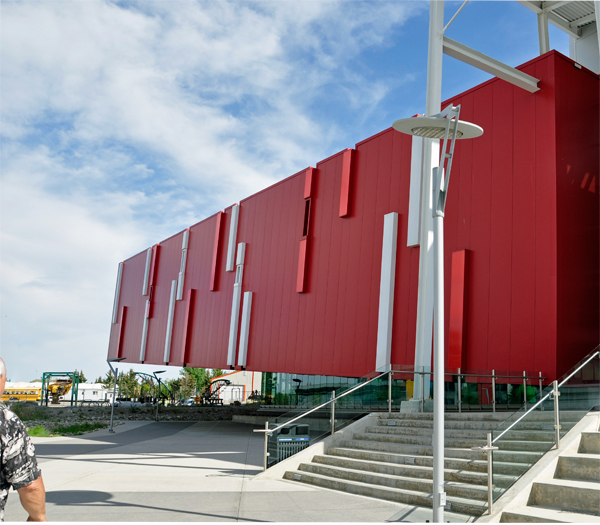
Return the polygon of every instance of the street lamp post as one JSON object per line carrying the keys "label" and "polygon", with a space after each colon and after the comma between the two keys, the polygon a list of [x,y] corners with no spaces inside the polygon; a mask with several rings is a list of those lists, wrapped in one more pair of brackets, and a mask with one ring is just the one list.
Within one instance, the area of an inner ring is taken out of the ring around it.
{"label": "street lamp post", "polygon": [[109,432],[114,433],[113,427],[114,411],[115,402],[116,394],[116,390],[118,374],[118,368],[114,369],[111,364],[113,362],[119,362],[125,360],[123,356],[122,358],[117,358],[106,360],[113,374],[114,379],[113,394],[111,412],[111,418],[110,423]]}
{"label": "street lamp post", "polygon": [[137,375],[144,375],[153,378],[157,381],[158,387],[158,394],[156,402],[156,411],[155,420],[158,421],[158,412],[160,393],[161,386],[161,382],[157,375],[166,372],[166,370],[159,370],[161,371],[156,371],[151,375],[146,373],[140,372],[133,372]]}
{"label": "street lamp post", "polygon": [[456,139],[474,138],[483,134],[483,129],[477,125],[459,120],[460,105],[456,107],[449,105],[440,113],[430,116],[401,119],[393,123],[394,129],[407,134],[434,139],[442,139],[440,165],[431,169],[432,210],[433,224],[434,308],[434,400],[433,405],[434,417],[433,440],[433,521],[437,523],[443,522],[445,501],[444,480],[444,344],[444,271],[443,248],[443,220]]}

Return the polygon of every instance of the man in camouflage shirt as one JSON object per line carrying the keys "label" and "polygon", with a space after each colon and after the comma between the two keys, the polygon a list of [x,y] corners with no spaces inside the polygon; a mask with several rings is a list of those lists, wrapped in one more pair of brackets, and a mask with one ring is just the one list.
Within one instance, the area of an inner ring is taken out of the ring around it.
{"label": "man in camouflage shirt", "polygon": [[[33,445],[21,420],[3,404],[0,402],[0,521],[4,521],[4,510],[10,486],[18,492],[23,507],[29,514],[28,521],[46,521],[45,514],[45,491],[40,469],[37,464]],[[4,362],[0,357],[0,397],[3,393],[6,381],[6,370]]]}

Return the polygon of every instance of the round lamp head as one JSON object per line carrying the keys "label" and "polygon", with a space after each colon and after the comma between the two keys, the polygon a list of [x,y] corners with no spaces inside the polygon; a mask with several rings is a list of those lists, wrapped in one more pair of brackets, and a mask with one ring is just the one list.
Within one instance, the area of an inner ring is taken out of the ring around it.
{"label": "round lamp head", "polygon": [[[438,117],[431,117],[423,116],[421,117],[415,117],[400,119],[393,123],[393,128],[398,131],[406,134],[428,138],[436,139],[440,139],[444,138],[446,126],[446,119]],[[480,126],[464,121],[458,121],[456,137],[458,139],[476,138],[483,134],[483,130]],[[454,130],[455,122],[455,118],[450,122],[449,135],[450,139]]]}

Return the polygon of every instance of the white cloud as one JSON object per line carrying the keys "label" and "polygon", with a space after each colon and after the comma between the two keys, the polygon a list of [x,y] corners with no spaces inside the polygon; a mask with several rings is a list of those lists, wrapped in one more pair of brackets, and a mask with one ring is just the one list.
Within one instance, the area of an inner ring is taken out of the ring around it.
{"label": "white cloud", "polygon": [[390,45],[387,38],[409,18],[427,9],[425,3],[309,1],[305,2],[162,1],[112,2],[99,0],[75,1],[4,1],[2,5],[1,45],[2,191],[1,196],[2,352],[12,368],[14,379],[32,379],[32,371],[82,369],[91,377],[103,371],[117,263],[161,239],[348,145],[349,133],[324,106],[334,85],[336,103],[351,107],[354,122],[360,123],[380,105],[390,87],[384,78],[376,82],[353,67],[353,61],[368,47]]}

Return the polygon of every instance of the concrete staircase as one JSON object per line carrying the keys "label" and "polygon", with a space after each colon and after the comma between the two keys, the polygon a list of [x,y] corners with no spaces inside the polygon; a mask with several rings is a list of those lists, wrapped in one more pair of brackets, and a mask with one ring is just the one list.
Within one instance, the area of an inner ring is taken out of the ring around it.
{"label": "concrete staircase", "polygon": [[[327,449],[325,454],[315,455],[310,463],[301,463],[297,469],[284,472],[286,479],[402,503],[426,507],[432,507],[433,450],[432,446],[433,414],[411,414],[395,413],[375,418],[376,423]],[[487,461],[485,452],[471,451],[471,447],[485,445],[486,435],[507,418],[508,413],[446,413],[445,418],[445,488],[447,496],[447,511],[478,517],[487,510]],[[494,455],[494,483],[497,491],[507,488],[526,471],[551,447],[554,434],[552,412],[532,413],[526,422],[520,423],[518,429],[499,442],[500,450]],[[573,417],[571,421],[564,418],[561,422],[564,433],[579,420]]]}
{"label": "concrete staircase", "polygon": [[576,454],[564,454],[559,456],[553,479],[533,483],[527,506],[510,511],[503,512],[500,521],[506,523],[545,523],[549,522],[566,523],[600,523],[600,432],[583,432],[581,436],[579,448]]}

